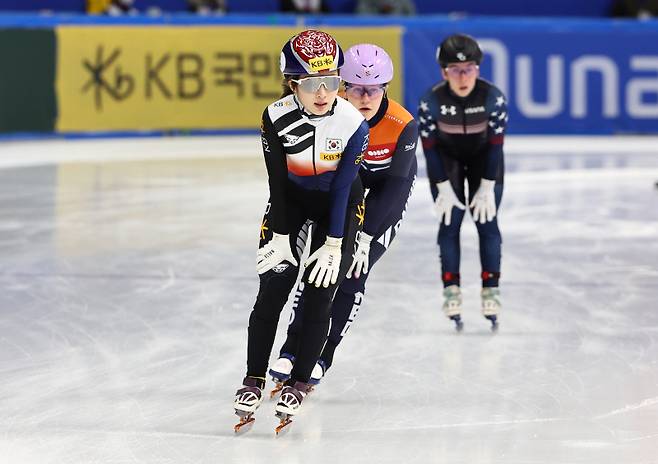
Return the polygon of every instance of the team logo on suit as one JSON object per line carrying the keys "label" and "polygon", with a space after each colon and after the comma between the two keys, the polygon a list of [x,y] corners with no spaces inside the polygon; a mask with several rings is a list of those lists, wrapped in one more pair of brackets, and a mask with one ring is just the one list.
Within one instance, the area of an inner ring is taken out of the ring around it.
{"label": "team logo on suit", "polygon": [[440,110],[441,108],[441,114],[444,115],[450,114],[451,115],[456,115],[456,106],[451,105],[449,106],[445,105],[441,105]]}
{"label": "team logo on suit", "polygon": [[279,274],[285,271],[289,266],[289,264],[284,263],[274,266],[272,269],[274,272]]}
{"label": "team logo on suit", "polygon": [[300,137],[288,134],[284,134],[284,138],[285,138],[287,144],[293,145],[296,144]]}

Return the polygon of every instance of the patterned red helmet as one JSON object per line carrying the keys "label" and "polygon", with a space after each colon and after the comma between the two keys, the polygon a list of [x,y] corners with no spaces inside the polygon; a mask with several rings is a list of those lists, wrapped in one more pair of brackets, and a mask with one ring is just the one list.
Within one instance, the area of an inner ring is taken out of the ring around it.
{"label": "patterned red helmet", "polygon": [[342,51],[335,39],[330,35],[322,31],[314,30],[305,30],[291,38],[284,46],[281,53],[280,62],[281,72],[286,75],[316,74],[323,70],[332,71],[337,70],[343,65],[344,59]]}

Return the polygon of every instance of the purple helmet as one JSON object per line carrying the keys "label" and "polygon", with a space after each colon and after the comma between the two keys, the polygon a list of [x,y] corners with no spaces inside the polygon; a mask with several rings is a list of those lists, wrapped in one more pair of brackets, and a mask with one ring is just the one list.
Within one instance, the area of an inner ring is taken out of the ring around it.
{"label": "purple helmet", "polygon": [[288,75],[317,74],[322,71],[334,71],[338,69],[343,65],[344,61],[342,50],[334,38],[325,32],[316,30],[306,30],[294,36],[284,45],[280,57],[280,67],[283,74]]}
{"label": "purple helmet", "polygon": [[393,64],[388,54],[382,48],[372,44],[359,44],[353,46],[347,50],[346,55],[345,62],[340,72],[341,77],[346,83],[360,85],[368,85],[385,84],[389,82],[393,79]]}

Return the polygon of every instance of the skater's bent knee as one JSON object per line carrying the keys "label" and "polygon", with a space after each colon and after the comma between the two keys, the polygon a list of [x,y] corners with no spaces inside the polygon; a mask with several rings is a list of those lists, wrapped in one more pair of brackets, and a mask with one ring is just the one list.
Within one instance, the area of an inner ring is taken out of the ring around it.
{"label": "skater's bent knee", "polygon": [[361,274],[360,278],[346,278],[341,284],[337,292],[342,292],[348,294],[354,294],[358,292],[364,293],[365,287],[365,282],[367,278],[368,274]]}
{"label": "skater's bent knee", "polygon": [[259,296],[262,294],[273,294],[271,293],[281,294],[285,293],[286,300],[295,282],[298,268],[294,266],[289,266],[289,267],[280,271],[271,270],[265,273],[260,276],[260,281]]}

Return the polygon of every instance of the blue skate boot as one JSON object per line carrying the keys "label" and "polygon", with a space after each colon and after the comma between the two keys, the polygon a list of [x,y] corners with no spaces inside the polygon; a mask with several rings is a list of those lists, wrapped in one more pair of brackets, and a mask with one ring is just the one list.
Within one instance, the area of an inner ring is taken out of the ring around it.
{"label": "blue skate boot", "polygon": [[270,393],[270,398],[272,398],[283,389],[283,385],[290,377],[295,359],[294,355],[287,353],[282,353],[275,363],[272,366],[269,370],[269,373],[275,383],[275,388]]}
{"label": "blue skate boot", "polygon": [[326,364],[324,360],[320,359],[316,363],[312,371],[310,381],[309,379],[309,384],[313,386],[318,385],[324,376],[326,372],[327,368]]}

